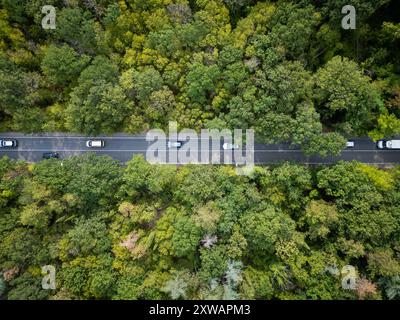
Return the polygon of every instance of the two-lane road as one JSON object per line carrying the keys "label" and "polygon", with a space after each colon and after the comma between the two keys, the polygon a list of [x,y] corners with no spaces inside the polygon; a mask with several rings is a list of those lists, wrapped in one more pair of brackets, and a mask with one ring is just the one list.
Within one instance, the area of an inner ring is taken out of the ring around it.
{"label": "two-lane road", "polygon": [[[119,135],[103,137],[97,137],[93,138],[76,135],[57,134],[51,135],[29,135],[6,133],[0,134],[0,138],[10,138],[18,140],[18,148],[14,149],[0,149],[0,156],[6,155],[14,159],[24,160],[30,162],[37,162],[42,160],[43,153],[50,152],[55,152],[59,153],[61,158],[65,158],[87,152],[94,152],[98,154],[107,154],[116,159],[124,163],[132,159],[134,154],[145,154],[149,144],[145,139],[145,136],[139,136]],[[86,141],[90,139],[100,140],[99,139],[105,140],[105,147],[100,149],[90,148],[86,148]]]}
{"label": "two-lane road", "polygon": [[[11,158],[33,162],[41,161],[43,153],[48,152],[58,152],[61,158],[65,158],[87,152],[94,152],[101,155],[108,155],[115,159],[124,163],[132,159],[135,154],[141,154],[145,155],[146,151],[150,144],[144,135],[133,135],[119,134],[111,136],[100,136],[92,139],[100,139],[105,140],[105,147],[101,149],[90,149],[86,147],[86,141],[92,138],[79,135],[63,134],[44,134],[26,135],[18,133],[1,133],[0,138],[10,138],[18,140],[18,148],[14,149],[0,149],[0,157],[6,155]],[[288,144],[267,145],[265,144],[255,144],[254,159],[256,164],[271,164],[286,161],[292,161],[307,164],[327,164],[334,163],[341,160],[348,161],[356,160],[363,163],[373,164],[381,166],[400,164],[400,150],[378,150],[374,142],[366,138],[354,139],[355,143],[355,148],[344,150],[340,156],[324,158],[316,157],[306,157],[301,150],[290,148]],[[222,154],[222,141],[218,151]]]}

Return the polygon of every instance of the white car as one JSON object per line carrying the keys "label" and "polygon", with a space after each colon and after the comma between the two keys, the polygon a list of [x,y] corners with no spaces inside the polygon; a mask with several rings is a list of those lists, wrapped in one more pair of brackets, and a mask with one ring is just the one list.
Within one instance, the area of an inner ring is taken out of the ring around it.
{"label": "white car", "polygon": [[0,148],[16,148],[17,146],[17,140],[9,139],[0,139]]}
{"label": "white car", "polygon": [[226,150],[232,150],[241,148],[238,146],[240,145],[230,143],[224,143],[223,145],[223,149]]}
{"label": "white car", "polygon": [[170,148],[178,148],[178,149],[182,147],[183,143],[182,141],[168,141],[167,145],[169,149]]}
{"label": "white car", "polygon": [[355,146],[355,142],[353,141],[349,141],[346,143],[346,147],[349,148],[354,148]]}
{"label": "white car", "polygon": [[400,149],[400,140],[379,140],[377,143],[377,148],[380,149]]}
{"label": "white car", "polygon": [[86,142],[86,146],[89,148],[102,148],[106,145],[105,144],[104,140],[89,140]]}

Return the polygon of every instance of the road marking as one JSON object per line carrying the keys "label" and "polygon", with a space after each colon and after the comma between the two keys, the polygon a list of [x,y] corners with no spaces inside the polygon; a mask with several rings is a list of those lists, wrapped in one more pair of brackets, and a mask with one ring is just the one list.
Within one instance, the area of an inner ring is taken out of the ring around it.
{"label": "road marking", "polygon": [[[108,137],[110,136],[104,137],[100,136],[96,137],[73,136],[20,136],[13,137],[6,137],[2,139],[29,139],[33,140],[48,139],[70,139],[91,140],[143,140],[143,142],[167,141],[171,140],[167,138],[165,139],[154,139],[147,141],[145,136],[141,137],[128,137],[120,136]],[[203,141],[212,140],[212,138],[208,138],[210,139],[197,139],[197,141]],[[222,142],[222,139],[218,139],[221,140]],[[181,140],[184,141],[186,140]]]}
{"label": "road marking", "polygon": [[122,136],[106,137],[100,137],[102,136],[96,137],[76,136],[14,136],[10,137],[5,137],[2,139],[39,139],[37,140],[44,139],[72,139],[91,140],[97,140],[101,139],[105,140],[120,139],[141,140],[146,141],[146,137],[145,136],[141,137],[133,137],[125,136],[127,137]]}
{"label": "road marking", "polygon": [[[0,150],[0,153],[5,152],[3,153],[10,152],[147,152],[149,149],[60,149],[49,148],[45,149],[14,149]],[[387,150],[354,150],[350,151],[345,149],[342,153],[360,153],[364,152],[373,153],[399,153],[400,151],[396,150],[397,151]],[[254,150],[255,153],[299,153],[304,154],[302,150],[286,150],[282,149],[280,150]],[[178,149],[161,149],[163,150],[158,150],[159,152],[178,151]],[[211,151],[217,151],[221,152],[228,151],[230,150],[219,149],[217,150],[208,150]],[[202,152],[203,150],[192,149],[189,151],[196,152]],[[331,157],[336,157],[335,155]]]}

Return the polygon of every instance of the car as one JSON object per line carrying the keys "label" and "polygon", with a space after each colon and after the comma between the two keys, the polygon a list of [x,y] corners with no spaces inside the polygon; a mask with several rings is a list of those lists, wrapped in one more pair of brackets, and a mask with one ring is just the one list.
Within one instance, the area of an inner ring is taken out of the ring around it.
{"label": "car", "polygon": [[105,141],[103,140],[90,140],[86,141],[86,147],[91,148],[103,148],[105,145]]}
{"label": "car", "polygon": [[0,148],[16,148],[18,144],[17,141],[18,140],[13,139],[0,139]]}
{"label": "car", "polygon": [[354,148],[355,146],[355,142],[350,140],[351,141],[347,141],[346,146],[348,148]]}
{"label": "car", "polygon": [[43,159],[50,159],[55,158],[57,159],[61,156],[56,152],[50,152],[46,153],[43,153]]}
{"label": "car", "polygon": [[223,145],[223,149],[226,150],[232,150],[241,148],[238,146],[240,145],[230,143],[224,143]]}
{"label": "car", "polygon": [[16,140],[6,139],[1,139],[0,142],[0,147],[5,148],[10,148],[17,147],[17,142]]}
{"label": "car", "polygon": [[169,149],[170,148],[178,148],[178,149],[182,147],[183,143],[182,141],[168,141],[167,145]]}
{"label": "car", "polygon": [[380,149],[400,149],[400,140],[379,140],[377,143],[377,148]]}

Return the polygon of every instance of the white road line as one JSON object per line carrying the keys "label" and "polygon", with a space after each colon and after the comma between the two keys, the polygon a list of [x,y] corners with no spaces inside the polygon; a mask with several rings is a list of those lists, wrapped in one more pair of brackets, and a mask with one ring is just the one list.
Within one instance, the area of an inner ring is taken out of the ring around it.
{"label": "white road line", "polygon": [[[148,150],[91,150],[87,149],[77,150],[69,150],[65,149],[61,150],[49,148],[50,149],[40,149],[24,150],[26,149],[20,150],[9,150],[5,152],[16,152],[14,153],[23,152],[100,152],[104,153],[111,152],[145,152]],[[1,150],[0,152],[1,154]]]}
{"label": "white road line", "polygon": [[[110,150],[102,149],[61,149],[50,148],[46,149],[12,149],[1,151],[0,152],[57,152],[105,152],[103,153],[112,152],[147,152],[147,149],[114,149]],[[261,153],[304,153],[300,150],[254,150],[254,152]],[[176,152],[179,150],[168,149],[162,150],[157,150],[160,152],[167,152],[171,151]],[[224,152],[223,148],[218,150],[209,150],[209,153],[213,151],[222,153]],[[197,150],[193,149],[192,152],[202,152],[202,150]]]}
{"label": "white road line", "polygon": [[[298,162],[298,164],[303,165],[330,165],[335,164],[340,161],[339,159],[337,162],[313,162],[309,163],[305,162]],[[384,162],[385,163],[379,162],[375,162],[377,163],[371,162],[361,162],[361,163],[369,165],[393,165],[397,166],[399,165],[398,163]],[[277,164],[280,162],[255,162],[255,165],[270,164]],[[286,160],[285,162],[287,162]]]}
{"label": "white road line", "polygon": [[[113,137],[105,136],[92,137],[76,136],[26,136],[18,136],[14,137],[9,137],[9,139],[29,139],[33,140],[50,139],[70,139],[91,140],[100,140],[98,139],[107,140],[142,140],[145,142],[153,142],[157,140],[155,140],[147,141],[145,136],[141,137],[133,137],[115,136]],[[156,141],[169,141],[168,137],[165,139],[160,139]],[[211,138],[209,139],[197,139],[197,141],[203,141],[211,140]],[[6,139],[8,138],[3,138]]]}
{"label": "white road line", "polygon": [[[105,152],[103,153],[110,152],[147,152],[147,149],[110,149],[112,150],[106,149],[56,149],[50,147],[46,149],[14,149],[0,150],[0,155],[3,151],[4,153],[9,152],[55,152]],[[254,150],[254,153],[297,153],[304,154],[302,150]],[[374,153],[380,154],[385,153],[394,153],[400,151],[379,150],[381,151],[373,150],[362,150],[346,151],[346,150],[341,153]],[[161,152],[178,151],[171,149],[159,150]],[[189,151],[196,152],[200,152],[203,150],[197,150],[193,149]],[[216,152],[218,151],[222,153],[225,150],[220,149],[218,150],[213,150]]]}
{"label": "white road line", "polygon": [[74,139],[89,140],[102,139],[106,140],[113,139],[127,139],[138,140],[142,140],[146,141],[146,137],[144,135],[143,137],[117,136],[112,137],[106,136],[91,137],[89,136],[11,136],[13,137],[8,137],[3,139],[38,139],[36,140],[45,139]]}

